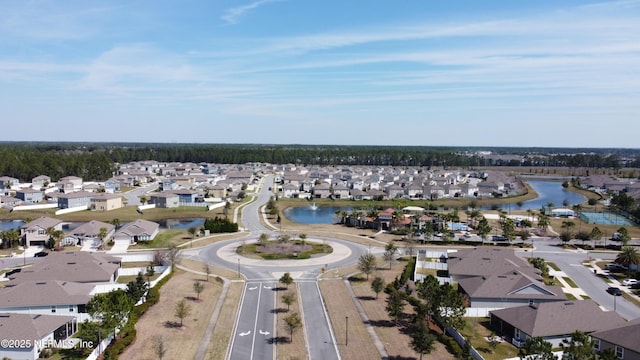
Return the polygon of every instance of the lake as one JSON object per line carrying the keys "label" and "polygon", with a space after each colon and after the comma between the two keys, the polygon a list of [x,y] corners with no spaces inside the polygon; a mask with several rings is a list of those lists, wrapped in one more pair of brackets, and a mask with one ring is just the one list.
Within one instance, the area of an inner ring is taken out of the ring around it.
{"label": "lake", "polygon": [[339,220],[335,212],[340,211],[352,212],[352,207],[341,207],[329,206],[325,207],[319,206],[315,209],[310,206],[306,206],[287,208],[284,212],[284,216],[293,222],[305,224],[330,224],[335,223]]}
{"label": "lake", "polygon": [[[528,180],[527,183],[535,190],[538,195],[537,198],[526,201],[525,200],[520,208],[514,203],[498,205],[498,208],[505,210],[529,210],[527,209],[538,210],[546,206],[550,203],[554,203],[554,207],[563,207],[563,202],[567,201],[569,208],[574,205],[583,203],[587,201],[586,197],[580,194],[568,190],[562,187],[562,182],[555,181],[533,180]],[[493,208],[490,206],[482,206],[481,210],[487,210]]]}
{"label": "lake", "polygon": [[[562,187],[562,182],[556,181],[534,180],[528,180],[527,182],[538,194],[537,198],[526,201],[525,200],[520,208],[514,203],[497,205],[497,207],[506,210],[528,210],[526,209],[538,210],[549,203],[553,203],[555,207],[562,207],[565,200],[567,201],[569,207],[587,201],[586,196],[569,191]],[[329,224],[336,223],[339,218],[335,215],[336,211],[342,211],[351,212],[352,207],[338,207],[334,206],[322,207],[318,207],[314,210],[311,205],[305,206],[289,208],[285,210],[284,215],[287,219],[297,223],[308,224]],[[482,206],[480,210],[490,210],[496,206]]]}

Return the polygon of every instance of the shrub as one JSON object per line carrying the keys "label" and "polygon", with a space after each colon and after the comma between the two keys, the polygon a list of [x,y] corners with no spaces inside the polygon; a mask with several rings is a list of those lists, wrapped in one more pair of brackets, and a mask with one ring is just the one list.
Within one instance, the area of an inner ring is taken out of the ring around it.
{"label": "shrub", "polygon": [[438,341],[442,343],[447,349],[450,353],[454,355],[454,357],[458,359],[462,357],[463,351],[459,344],[451,337],[445,334],[439,334],[438,337]]}

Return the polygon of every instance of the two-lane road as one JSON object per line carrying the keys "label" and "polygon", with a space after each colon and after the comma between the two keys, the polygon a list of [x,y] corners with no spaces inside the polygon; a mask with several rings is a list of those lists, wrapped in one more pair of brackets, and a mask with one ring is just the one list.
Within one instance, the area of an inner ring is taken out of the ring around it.
{"label": "two-lane road", "polygon": [[275,301],[276,299],[275,282],[246,282],[244,290],[244,294],[236,324],[235,329],[236,330],[231,339],[232,343],[229,359],[234,360],[265,359],[270,359],[274,357],[275,346],[274,342],[275,332],[274,318],[276,314]]}

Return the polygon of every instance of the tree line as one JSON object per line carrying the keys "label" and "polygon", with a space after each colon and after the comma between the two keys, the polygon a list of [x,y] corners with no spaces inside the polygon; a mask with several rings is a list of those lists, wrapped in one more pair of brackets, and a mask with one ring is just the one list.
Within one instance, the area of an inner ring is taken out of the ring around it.
{"label": "tree line", "polygon": [[[253,162],[280,164],[288,163],[325,166],[340,165],[449,167],[469,168],[483,166],[529,166],[595,168],[640,168],[640,151],[636,149],[582,149],[475,147],[386,146],[291,145],[245,144],[174,144],[152,143],[49,143],[5,142],[0,144],[0,175],[14,177],[25,181],[44,174],[55,180],[65,176],[73,175],[88,180],[103,180],[112,176],[116,163],[152,160],[163,162],[198,162],[228,164],[241,164]],[[521,155],[522,159],[488,159],[477,154],[481,150],[499,154]]]}

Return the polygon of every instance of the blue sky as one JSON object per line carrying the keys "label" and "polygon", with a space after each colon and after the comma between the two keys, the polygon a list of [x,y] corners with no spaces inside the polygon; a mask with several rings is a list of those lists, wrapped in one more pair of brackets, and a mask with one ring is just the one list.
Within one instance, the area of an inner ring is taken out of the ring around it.
{"label": "blue sky", "polygon": [[622,147],[638,148],[640,131],[640,1],[427,1],[423,0],[391,1],[279,0],[155,1],[60,1],[0,0],[0,141],[87,141],[463,146]]}

